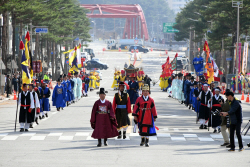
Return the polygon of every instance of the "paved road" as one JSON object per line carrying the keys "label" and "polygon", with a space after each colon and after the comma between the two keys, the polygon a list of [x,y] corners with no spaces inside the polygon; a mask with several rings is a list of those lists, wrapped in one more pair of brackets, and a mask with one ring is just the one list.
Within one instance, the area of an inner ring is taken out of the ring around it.
{"label": "paved road", "polygon": [[[85,98],[59,112],[58,113],[53,106],[48,118],[43,120],[28,133],[13,132],[14,127],[15,109],[16,105],[14,101],[7,101],[0,104],[0,166],[14,167],[15,166],[34,166],[38,167],[43,166],[61,166],[59,167],[77,166],[169,166],[179,167],[186,166],[238,166],[249,166],[250,162],[249,157],[249,148],[242,152],[229,153],[225,148],[219,147],[223,140],[220,134],[214,134],[210,131],[197,129],[200,126],[195,123],[195,113],[180,104],[175,100],[167,97],[168,94],[161,92],[158,84],[152,88],[152,96],[155,100],[158,116],[156,124],[159,128],[157,137],[150,137],[150,148],[139,147],[140,138],[136,133],[132,133],[132,127],[128,128],[129,137],[125,140],[110,139],[108,147],[96,148],[97,141],[90,138],[92,131],[89,123],[91,110],[93,104],[98,98],[96,91],[90,92],[89,97]],[[96,57],[109,64],[110,68],[103,71],[103,79],[100,85],[108,89],[107,99],[112,100],[115,92],[111,88],[114,70],[115,67],[123,67],[125,61],[129,63],[128,54],[124,53],[112,53],[105,52],[103,55],[101,50],[103,47],[100,43],[98,46],[93,45],[99,53]],[[135,63],[143,67],[145,71],[153,80],[157,81],[161,71],[161,66],[165,61],[167,57],[160,57],[159,51],[142,55],[142,61]],[[243,103],[244,115],[244,126],[250,117],[249,106],[248,104]],[[250,135],[243,138],[245,146],[250,140]],[[175,53],[170,53],[172,59]]]}

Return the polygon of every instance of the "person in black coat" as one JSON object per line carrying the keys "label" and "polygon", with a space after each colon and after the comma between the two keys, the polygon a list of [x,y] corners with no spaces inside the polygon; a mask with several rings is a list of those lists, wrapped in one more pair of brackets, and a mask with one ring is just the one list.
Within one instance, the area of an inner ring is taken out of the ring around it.
{"label": "person in black coat", "polygon": [[[242,108],[238,100],[235,99],[234,94],[233,92],[226,92],[226,94],[227,98],[230,104],[231,101],[231,107],[229,111],[227,112],[221,112],[222,117],[223,116],[225,116],[229,115],[230,119],[230,143],[231,149],[227,150],[230,151],[235,151],[235,146],[234,135],[236,130],[236,135],[238,140],[239,146],[239,151],[243,151],[244,149],[242,141],[241,133],[242,115]],[[221,103],[222,105],[222,102]]]}
{"label": "person in black coat", "polygon": [[12,80],[12,84],[14,87],[15,92],[19,91],[18,90],[18,80],[16,74]]}

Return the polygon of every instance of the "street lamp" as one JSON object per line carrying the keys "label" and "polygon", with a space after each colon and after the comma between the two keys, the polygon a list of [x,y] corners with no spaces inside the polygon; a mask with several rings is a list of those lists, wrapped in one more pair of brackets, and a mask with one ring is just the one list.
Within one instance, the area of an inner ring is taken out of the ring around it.
{"label": "street lamp", "polygon": [[90,21],[94,23],[94,34],[93,41],[95,41],[96,29],[96,25],[95,21]]}
{"label": "street lamp", "polygon": [[238,52],[239,48],[239,8],[243,8],[243,0],[241,1],[234,1],[232,0],[232,7],[237,7],[237,40],[236,55],[236,82],[235,80],[236,86],[235,93],[238,93],[238,81],[239,67],[238,62],[239,58],[240,54],[239,56],[239,50]]}

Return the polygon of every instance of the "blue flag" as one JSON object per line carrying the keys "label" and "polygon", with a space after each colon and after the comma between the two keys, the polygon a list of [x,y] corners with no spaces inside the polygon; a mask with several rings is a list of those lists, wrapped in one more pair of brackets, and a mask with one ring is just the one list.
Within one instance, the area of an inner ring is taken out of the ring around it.
{"label": "blue flag", "polygon": [[196,56],[193,60],[193,64],[196,72],[196,75],[199,76],[203,75],[204,71],[203,72],[204,66],[204,61],[202,57],[197,58]]}

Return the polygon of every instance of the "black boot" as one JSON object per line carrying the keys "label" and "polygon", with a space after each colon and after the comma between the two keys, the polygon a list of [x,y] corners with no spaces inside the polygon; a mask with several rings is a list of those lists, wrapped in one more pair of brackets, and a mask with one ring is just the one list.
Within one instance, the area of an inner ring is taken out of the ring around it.
{"label": "black boot", "polygon": [[191,104],[189,104],[189,109],[191,109]]}
{"label": "black boot", "polygon": [[119,131],[119,135],[118,135],[117,139],[121,139],[122,135],[121,137],[121,131]]}
{"label": "black boot", "polygon": [[141,140],[140,146],[143,146],[145,143],[145,137],[142,137]]}
{"label": "black boot", "polygon": [[20,132],[24,132],[24,128],[20,128]]}
{"label": "black boot", "polygon": [[180,103],[183,104],[183,101]]}
{"label": "black boot", "polygon": [[67,108],[69,106],[69,102],[67,100]]}
{"label": "black boot", "polygon": [[48,117],[48,113],[46,113],[45,116]]}
{"label": "black boot", "polygon": [[38,121],[38,117],[36,117],[35,120],[36,124],[39,125]]}
{"label": "black boot", "polygon": [[149,138],[146,138],[146,140],[145,147],[149,147]]}
{"label": "black boot", "polygon": [[33,126],[34,125],[30,124],[29,128],[33,128]]}
{"label": "black boot", "polygon": [[123,131],[123,139],[126,139],[126,131]]}
{"label": "black boot", "polygon": [[40,115],[39,117],[40,121],[42,118]]}
{"label": "black boot", "polygon": [[207,125],[204,125],[204,129],[207,129]]}
{"label": "black boot", "polygon": [[107,139],[104,139],[104,146],[108,146],[108,144]]}
{"label": "black boot", "polygon": [[102,146],[101,139],[98,139],[98,143],[97,147],[101,147]]}
{"label": "black boot", "polygon": [[202,125],[204,124],[200,125],[199,129],[204,129],[204,125]]}

